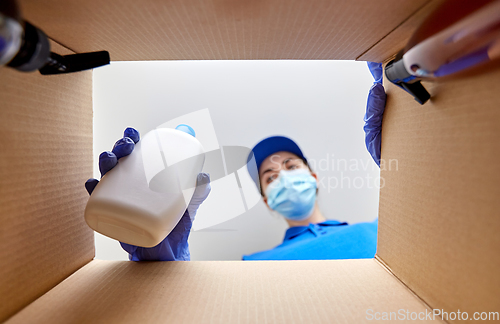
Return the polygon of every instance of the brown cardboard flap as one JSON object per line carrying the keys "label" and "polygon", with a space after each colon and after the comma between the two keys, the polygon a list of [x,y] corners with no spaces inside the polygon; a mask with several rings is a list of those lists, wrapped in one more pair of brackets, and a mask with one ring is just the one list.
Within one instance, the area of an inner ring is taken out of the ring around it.
{"label": "brown cardboard flap", "polygon": [[[500,153],[500,67],[480,74],[444,82],[424,84],[433,96],[424,106],[419,105],[410,95],[385,80],[388,97],[383,123],[382,140],[382,158],[386,163],[380,174],[386,182],[380,193],[378,255],[403,282],[432,307],[449,311],[467,311],[471,317],[474,312],[498,312],[500,308],[500,171],[499,167]],[[388,168],[392,158],[392,171]]]}
{"label": "brown cardboard flap", "polygon": [[308,261],[235,261],[151,262],[111,261],[94,260],[12,318],[8,323],[210,323],[351,323],[371,322],[366,319],[368,309],[378,312],[397,312],[402,309],[412,312],[424,312],[428,309],[400,283],[373,259],[360,260]]}
{"label": "brown cardboard flap", "polygon": [[[84,222],[83,212],[88,196],[84,188],[84,181],[92,175],[92,72],[55,76],[41,76],[38,72],[23,73],[4,67],[0,69],[0,189],[0,258],[2,263],[0,267],[0,322],[16,312],[46,292],[93,258],[94,254],[93,233]],[[62,54],[69,54],[68,50],[52,42],[52,50]]]}
{"label": "brown cardboard flap", "polygon": [[445,1],[443,0],[433,0],[428,2],[401,24],[378,42],[374,46],[357,58],[358,60],[378,62],[382,62],[391,57],[405,47],[408,41],[415,31],[427,17],[432,12],[441,4]]}
{"label": "brown cardboard flap", "polygon": [[317,1],[301,0],[255,0],[251,1],[229,0],[215,0],[203,1],[193,0],[147,1],[125,0],[64,0],[46,0],[42,1],[22,0],[21,5],[26,18],[60,43],[77,52],[108,50],[113,61],[152,60],[262,59],[355,59],[371,47],[409,17],[429,0],[321,0]]}

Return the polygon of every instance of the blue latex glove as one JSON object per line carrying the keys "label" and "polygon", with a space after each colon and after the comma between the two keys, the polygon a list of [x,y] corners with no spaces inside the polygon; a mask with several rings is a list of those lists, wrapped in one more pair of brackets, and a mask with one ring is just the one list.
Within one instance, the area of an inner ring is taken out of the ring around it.
{"label": "blue latex glove", "polygon": [[375,80],[374,83],[369,92],[367,103],[366,113],[364,117],[365,124],[364,126],[366,147],[377,165],[380,167],[381,147],[381,134],[383,114],[385,109],[386,99],[386,94],[382,84],[383,74],[382,63],[367,62],[370,70]]}
{"label": "blue latex glove", "polygon": [[[120,242],[123,249],[129,253],[129,259],[133,261],[186,261],[190,260],[190,256],[188,242],[189,235],[196,212],[201,203],[206,199],[211,190],[210,183],[210,176],[206,173],[199,173],[197,179],[197,185],[192,198],[184,214],[176,226],[166,238],[156,246],[149,248],[141,247]],[[140,137],[139,132],[133,128],[127,128],[124,133],[124,137],[116,142],[113,148],[112,152],[106,151],[100,154],[99,159],[99,168],[101,173],[101,177],[117,165],[119,159],[130,154],[133,150]],[[91,194],[99,181],[96,179],[89,179],[85,184],[88,193]]]}

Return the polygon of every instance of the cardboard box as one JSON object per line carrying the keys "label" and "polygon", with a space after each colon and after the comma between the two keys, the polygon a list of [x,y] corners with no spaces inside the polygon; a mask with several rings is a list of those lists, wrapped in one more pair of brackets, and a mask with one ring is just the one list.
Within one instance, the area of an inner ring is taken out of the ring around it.
{"label": "cardboard box", "polygon": [[[239,262],[125,262],[94,260],[93,233],[84,222],[83,211],[88,197],[82,183],[92,176],[92,72],[46,77],[1,68],[0,73],[0,131],[2,136],[0,162],[1,259],[0,276],[0,320],[10,323],[33,323],[274,322],[360,323],[374,321],[376,316],[425,316],[437,309],[450,313],[467,312],[470,319],[475,312],[500,312],[500,216],[499,128],[500,120],[500,68],[465,78],[426,85],[434,98],[421,107],[406,93],[386,82],[388,99],[383,127],[382,159],[397,160],[397,169],[381,169],[385,183],[380,196],[378,252],[374,260],[360,260]],[[49,0],[41,2],[25,0],[21,4],[25,17],[52,37],[54,51],[62,54],[107,49],[113,60],[187,59],[353,59],[385,61],[403,46],[413,30],[440,1],[414,0],[289,1],[285,0],[255,1],[218,0],[208,1],[103,1]]]}

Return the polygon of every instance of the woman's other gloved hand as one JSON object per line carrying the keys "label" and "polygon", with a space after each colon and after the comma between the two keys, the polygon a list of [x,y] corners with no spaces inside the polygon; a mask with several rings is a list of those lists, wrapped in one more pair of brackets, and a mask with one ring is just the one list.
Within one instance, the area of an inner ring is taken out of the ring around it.
{"label": "woman's other gloved hand", "polygon": [[[188,241],[189,234],[198,208],[207,197],[211,190],[210,183],[210,176],[206,173],[199,173],[197,179],[197,185],[192,198],[184,214],[176,226],[166,238],[156,246],[149,248],[141,247],[120,242],[123,249],[129,253],[129,259],[133,261],[186,261],[190,260]],[[124,132],[124,137],[116,142],[111,152],[107,151],[100,154],[99,159],[99,167],[102,177],[113,168],[117,165],[119,159],[132,153],[136,144],[140,139],[139,132],[133,128],[127,128]],[[89,196],[100,181],[96,179],[89,179],[85,184]]]}
{"label": "woman's other gloved hand", "polygon": [[382,84],[383,74],[382,63],[367,62],[370,70],[375,80],[374,83],[369,92],[367,103],[366,113],[364,117],[365,124],[364,126],[366,147],[377,165],[380,167],[381,149],[381,135],[383,115],[385,109],[386,99],[386,94]]}

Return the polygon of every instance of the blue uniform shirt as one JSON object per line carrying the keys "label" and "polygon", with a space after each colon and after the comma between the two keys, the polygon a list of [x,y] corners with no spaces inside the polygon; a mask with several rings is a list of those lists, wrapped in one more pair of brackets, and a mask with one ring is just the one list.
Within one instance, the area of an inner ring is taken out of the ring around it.
{"label": "blue uniform shirt", "polygon": [[307,226],[290,227],[286,232],[283,243],[272,249],[243,256],[243,260],[307,260],[330,259],[350,259],[373,258],[376,252],[378,219],[370,223],[361,223],[350,225],[333,220],[328,220],[324,222]]}

